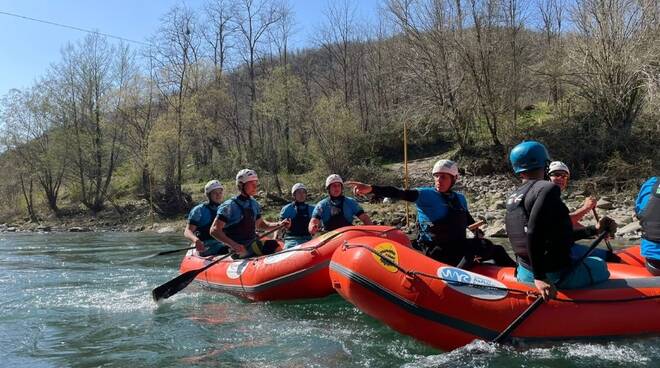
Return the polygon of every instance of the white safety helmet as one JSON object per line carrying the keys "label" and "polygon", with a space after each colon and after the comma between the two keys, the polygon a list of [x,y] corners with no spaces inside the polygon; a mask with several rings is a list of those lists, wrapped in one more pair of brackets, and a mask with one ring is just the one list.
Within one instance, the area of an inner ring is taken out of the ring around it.
{"label": "white safety helmet", "polygon": [[212,180],[208,182],[207,182],[205,186],[204,187],[204,191],[206,195],[209,195],[212,191],[217,189],[224,190],[224,188],[222,184],[217,180]]}
{"label": "white safety helmet", "polygon": [[434,165],[432,170],[432,174],[441,173],[446,173],[453,176],[455,180],[458,179],[459,175],[458,166],[455,162],[451,160],[442,159],[437,161]]}
{"label": "white safety helmet", "polygon": [[549,173],[551,173],[555,171],[564,171],[569,175],[570,175],[570,171],[567,165],[560,161],[554,161],[550,163],[549,168]]}
{"label": "white safety helmet", "polygon": [[297,183],[293,185],[291,190],[291,194],[294,195],[297,190],[301,189],[307,191],[307,190],[304,184],[302,183]]}
{"label": "white safety helmet", "polygon": [[339,183],[343,185],[343,181],[341,177],[340,176],[336,174],[332,174],[326,178],[325,185],[326,190],[331,184],[335,183]]}
{"label": "white safety helmet", "polygon": [[253,181],[257,181],[258,179],[257,173],[253,170],[249,169],[242,169],[237,173],[236,178],[236,185],[239,186],[248,182]]}

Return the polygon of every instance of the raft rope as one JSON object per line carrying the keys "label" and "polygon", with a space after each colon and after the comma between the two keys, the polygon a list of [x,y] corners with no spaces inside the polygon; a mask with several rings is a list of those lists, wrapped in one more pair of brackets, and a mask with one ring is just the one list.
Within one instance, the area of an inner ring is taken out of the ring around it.
{"label": "raft rope", "polygon": [[[333,234],[316,245],[315,246],[285,250],[275,253],[280,254],[292,252],[305,251],[312,252],[323,246],[333,239],[340,235],[350,231],[359,231],[368,233],[373,234],[376,236],[381,236],[389,232],[396,230],[400,230],[399,228],[393,227],[388,229],[380,231],[365,229],[351,229]],[[239,281],[244,293],[247,293],[242,278],[243,272],[239,276]],[[275,254],[265,255],[257,257],[251,259],[251,261],[256,263],[259,259],[274,255]]]}
{"label": "raft rope", "polygon": [[[399,271],[409,277],[414,278],[418,276],[443,281],[450,284],[465,286],[479,289],[505,291],[537,298],[541,296],[534,290],[524,290],[512,288],[478,284],[443,278],[439,276],[413,270],[407,270],[386,255],[365,244],[353,244],[345,242],[342,249],[363,248],[382,259],[386,263],[394,267]],[[560,302],[573,303],[577,304],[616,303],[650,300],[656,299],[660,299],[660,294],[658,295],[634,297],[630,298],[612,299],[572,299],[556,297],[553,300]]]}
{"label": "raft rope", "polygon": [[262,256],[253,258],[253,260],[257,260],[261,258],[276,255],[292,252],[301,252],[303,251],[312,252],[320,248],[338,236],[345,233],[352,231],[358,231],[367,233],[372,234],[376,234],[373,236],[381,236],[395,230],[400,230],[399,228],[393,227],[388,229],[380,231],[375,230],[363,229],[350,229],[340,232],[333,234],[327,239],[325,239],[316,245],[308,247],[304,247],[292,249],[286,249],[273,254],[267,255]]}

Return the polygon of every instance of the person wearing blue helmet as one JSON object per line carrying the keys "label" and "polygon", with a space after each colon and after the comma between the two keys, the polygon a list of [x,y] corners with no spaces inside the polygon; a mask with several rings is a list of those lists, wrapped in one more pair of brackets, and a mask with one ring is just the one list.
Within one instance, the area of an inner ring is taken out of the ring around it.
{"label": "person wearing blue helmet", "polygon": [[307,195],[307,189],[303,183],[297,183],[292,186],[291,192],[293,197],[293,201],[282,208],[280,214],[280,220],[290,219],[291,224],[284,237],[285,244],[285,248],[290,248],[309,241],[312,237],[308,229],[309,223],[313,213],[314,206],[306,203]]}
{"label": "person wearing blue helmet", "polygon": [[452,189],[459,176],[458,166],[453,160],[442,160],[436,161],[431,172],[434,179],[434,186],[406,190],[390,186],[383,186],[371,185],[353,181],[346,184],[353,187],[356,195],[365,195],[371,193],[377,196],[401,199],[415,203],[417,209],[419,234],[415,244],[418,249],[431,258],[461,268],[468,268],[477,259],[482,261],[492,260],[499,266],[515,266],[516,264],[509,256],[504,248],[483,238],[483,232],[476,227],[474,231],[475,237],[470,239],[466,238],[466,229],[476,222],[468,210],[468,204],[464,195]]}
{"label": "person wearing blue helmet", "polygon": [[190,212],[188,216],[188,221],[183,235],[192,242],[200,256],[208,256],[224,254],[228,253],[228,247],[211,236],[210,229],[216,215],[217,209],[223,199],[223,193],[224,189],[221,183],[217,180],[211,180],[204,186],[204,191],[208,201],[195,206]]}
{"label": "person wearing blue helmet", "polygon": [[[535,141],[526,141],[519,144],[512,149],[509,156],[514,171],[522,180],[522,185],[513,192],[507,200],[505,222],[507,233],[518,262],[516,276],[519,281],[533,283],[545,300],[555,297],[556,287],[565,288],[579,288],[607,280],[610,276],[606,264],[601,258],[587,257],[581,264],[566,275],[561,285],[555,285],[564,273],[571,269],[572,263],[571,250],[575,240],[594,235],[583,229],[574,231],[568,209],[561,199],[559,187],[546,179],[550,157],[544,145]],[[612,235],[616,230],[616,223],[605,215],[595,227],[597,233],[605,231]]]}
{"label": "person wearing blue helmet", "polygon": [[635,211],[642,227],[643,234],[641,242],[641,255],[645,257],[647,270],[656,276],[660,276],[660,182],[659,178],[656,176],[648,179],[642,186],[636,200]]}

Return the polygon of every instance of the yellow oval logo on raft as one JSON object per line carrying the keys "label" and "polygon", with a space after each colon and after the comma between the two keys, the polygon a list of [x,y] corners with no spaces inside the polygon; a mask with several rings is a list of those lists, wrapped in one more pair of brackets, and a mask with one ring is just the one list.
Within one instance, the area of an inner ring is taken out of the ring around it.
{"label": "yellow oval logo on raft", "polygon": [[[375,260],[388,271],[393,273],[398,271],[397,267],[396,267],[391,263],[398,264],[398,255],[395,246],[391,243],[380,243],[373,249],[379,254],[372,254]],[[390,262],[384,259],[385,256]]]}

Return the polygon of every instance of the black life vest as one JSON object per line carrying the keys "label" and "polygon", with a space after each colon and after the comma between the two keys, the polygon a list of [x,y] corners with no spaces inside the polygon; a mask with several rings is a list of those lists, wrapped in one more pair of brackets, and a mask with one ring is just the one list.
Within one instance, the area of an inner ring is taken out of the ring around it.
{"label": "black life vest", "polygon": [[343,210],[345,196],[342,196],[334,199],[329,197],[331,215],[327,223],[324,224],[324,231],[330,231],[346,226],[351,226],[352,222],[347,221],[344,215],[344,208]]}
{"label": "black life vest", "polygon": [[291,226],[287,233],[288,236],[293,236],[297,237],[304,236],[311,236],[309,232],[308,227],[310,219],[309,209],[309,205],[305,203],[298,203],[294,202],[293,206],[296,212],[295,216],[291,222]]}
{"label": "black life vest", "polygon": [[235,199],[232,201],[242,209],[242,217],[240,221],[234,224],[227,226],[223,229],[224,233],[231,239],[236,242],[243,245],[248,245],[254,241],[256,237],[256,221],[254,212],[249,204],[245,207]]}
{"label": "black life vest", "polygon": [[527,228],[529,220],[529,211],[525,206],[525,199],[528,193],[539,180],[531,180],[512,193],[507,200],[506,205],[505,227],[513,250],[516,255],[525,265],[529,266],[528,241]]}
{"label": "black life vest", "polygon": [[204,203],[203,208],[209,212],[209,216],[210,222],[202,226],[198,226],[194,234],[203,242],[214,238],[210,235],[210,231],[212,224],[217,212],[218,204]]}
{"label": "black life vest", "polygon": [[651,194],[645,208],[638,215],[643,232],[643,238],[656,243],[660,243],[660,186],[659,188],[660,180],[658,180],[653,186],[651,190]]}
{"label": "black life vest", "polygon": [[461,248],[466,238],[466,231],[468,219],[468,213],[459,200],[459,197],[453,191],[448,194],[441,193],[448,210],[444,217],[433,222],[429,229],[433,245],[437,247],[446,248]]}

